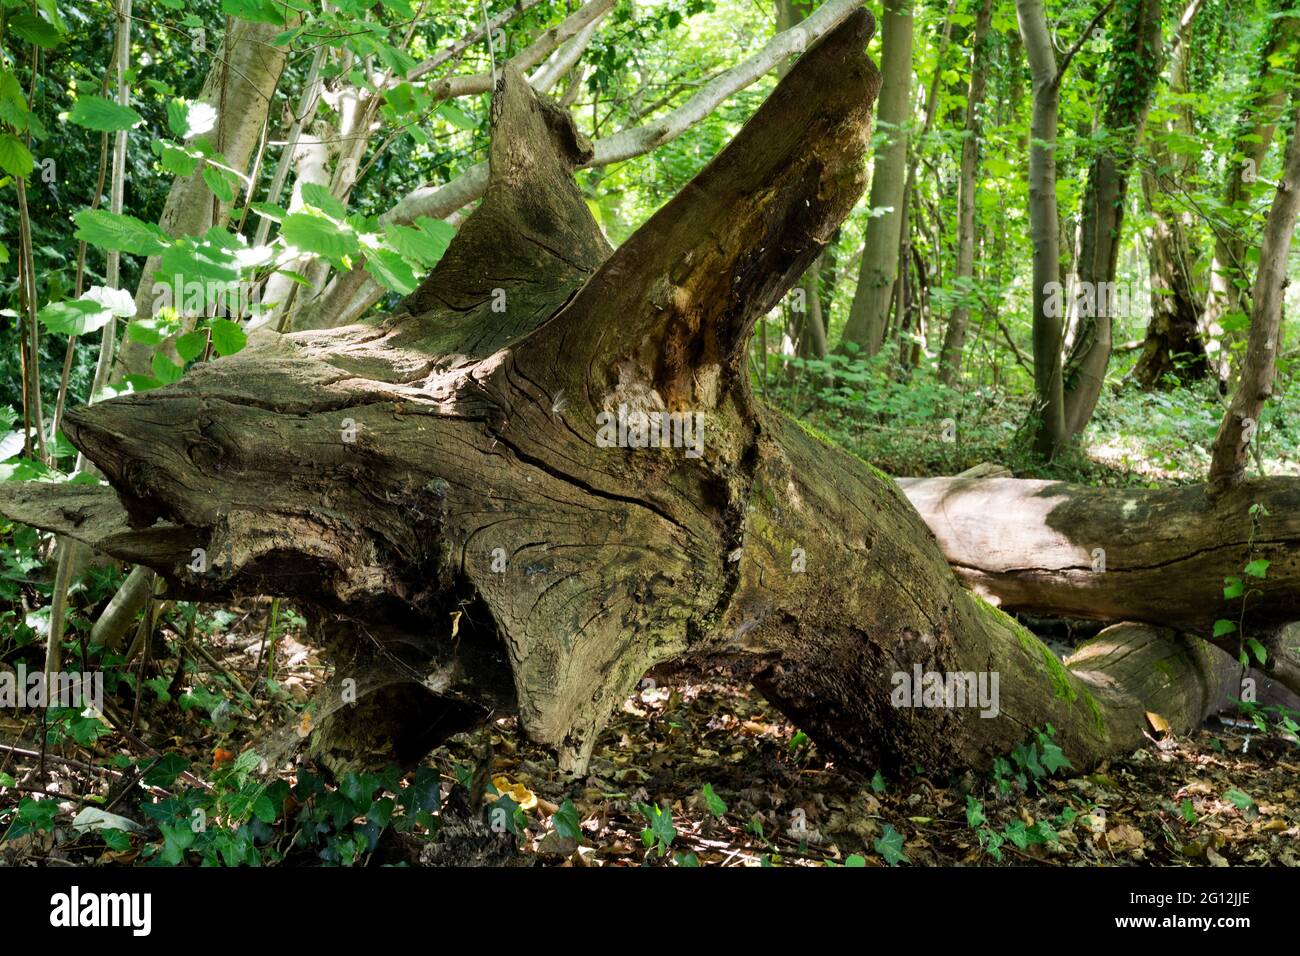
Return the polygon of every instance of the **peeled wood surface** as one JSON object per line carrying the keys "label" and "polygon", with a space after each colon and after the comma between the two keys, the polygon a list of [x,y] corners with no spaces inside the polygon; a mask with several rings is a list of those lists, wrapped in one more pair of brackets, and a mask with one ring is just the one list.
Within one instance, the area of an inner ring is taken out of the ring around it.
{"label": "peeled wood surface", "polygon": [[[1132,620],[1191,630],[1208,630],[1216,619],[1234,616],[1239,604],[1223,600],[1223,577],[1237,574],[1253,556],[1271,561],[1266,580],[1254,582],[1264,593],[1249,603],[1249,621],[1279,625],[1300,618],[1300,482],[1286,477],[1254,481],[1213,502],[1201,486],[1152,489],[1093,488],[1052,481],[1005,478],[977,479],[900,479],[899,484],[930,527],[954,570],[971,588],[1000,602],[1002,608],[1102,620]],[[1262,519],[1251,552],[1251,504],[1264,503],[1271,516]],[[1093,571],[1095,549],[1105,551],[1105,571]]]}
{"label": "peeled wood surface", "polygon": [[[1246,602],[1246,632],[1274,650],[1263,668],[1292,689],[1300,691],[1294,653],[1278,636],[1280,626],[1300,619],[1300,480],[1280,477],[1252,481],[1213,499],[1202,485],[1153,489],[1092,488],[1060,482],[1006,478],[901,479],[899,483],[934,534],[953,569],[967,586],[1006,610],[1115,621],[1139,621],[1186,631],[1210,640],[1215,620],[1240,618],[1241,600],[1222,597],[1225,576],[1246,577],[1241,569],[1253,558],[1269,560],[1266,579],[1246,579],[1258,591]],[[1252,539],[1252,504],[1268,509]],[[1239,638],[1234,633],[1217,642],[1235,655]],[[1096,550],[1104,551],[1104,570],[1094,570]]]}

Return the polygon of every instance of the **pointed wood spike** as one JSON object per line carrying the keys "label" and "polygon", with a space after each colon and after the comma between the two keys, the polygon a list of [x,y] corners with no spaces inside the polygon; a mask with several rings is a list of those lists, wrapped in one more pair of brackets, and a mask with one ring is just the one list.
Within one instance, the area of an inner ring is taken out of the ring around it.
{"label": "pointed wood spike", "polygon": [[[572,177],[574,168],[592,157],[592,144],[577,129],[568,113],[546,96],[536,93],[516,67],[506,64],[493,98],[489,185],[482,203],[468,218],[435,269],[398,310],[416,316],[437,315],[436,334],[468,359],[481,358],[527,334],[552,315],[557,304],[566,300],[608,256],[611,250]],[[414,335],[428,333],[417,326]]]}
{"label": "pointed wood spike", "polygon": [[713,407],[729,387],[743,377],[743,353],[755,321],[778,301],[822,250],[859,198],[866,182],[864,157],[870,134],[871,112],[882,78],[864,49],[874,30],[874,18],[861,9],[805,53],[729,145],[611,256],[580,292],[561,319],[549,325],[537,349],[545,363],[575,347],[582,353],[563,363],[577,375],[591,371],[600,381],[570,383],[574,392],[589,388],[598,399],[619,384],[620,366],[653,369],[653,386],[668,408]]}

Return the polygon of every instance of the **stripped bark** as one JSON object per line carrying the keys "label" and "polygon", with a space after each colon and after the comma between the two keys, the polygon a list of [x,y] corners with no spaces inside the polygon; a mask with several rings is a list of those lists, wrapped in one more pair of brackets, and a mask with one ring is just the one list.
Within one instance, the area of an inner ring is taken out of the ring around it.
{"label": "stripped bark", "polygon": [[[1153,489],[1092,488],[1044,480],[939,478],[899,480],[902,488],[934,534],[952,568],[967,587],[1006,610],[1095,620],[1144,622],[1193,634],[1237,656],[1240,634],[1212,637],[1216,619],[1238,620],[1242,600],[1223,598],[1224,577],[1241,576],[1244,565],[1255,557],[1270,560],[1266,578],[1252,582],[1260,591],[1246,603],[1245,621],[1248,635],[1257,637],[1270,651],[1263,669],[1293,691],[1300,692],[1300,652],[1282,634],[1282,626],[1300,619],[1300,483],[1290,478],[1271,478],[1244,484],[1214,500],[1202,485]],[[1250,508],[1262,503],[1270,516],[1257,520]]]}

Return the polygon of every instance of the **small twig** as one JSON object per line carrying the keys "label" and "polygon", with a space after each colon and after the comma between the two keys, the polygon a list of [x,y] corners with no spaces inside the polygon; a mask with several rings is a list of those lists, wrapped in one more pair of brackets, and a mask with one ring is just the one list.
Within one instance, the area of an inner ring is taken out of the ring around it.
{"label": "small twig", "polygon": [[73,801],[88,806],[101,807],[100,802],[70,794],[65,794],[40,788],[17,784],[13,784],[5,788],[21,792],[44,795],[53,798]]}
{"label": "small twig", "polygon": [[[109,774],[119,777],[125,776],[121,772],[110,768],[98,766],[73,759],[47,753],[46,758],[61,764],[89,771]],[[22,748],[6,744],[0,743],[0,749],[17,756],[34,757],[40,757],[39,751]]]}
{"label": "small twig", "polygon": [[1076,42],[1067,53],[1057,68],[1052,82],[1055,86],[1060,86],[1062,79],[1072,60],[1084,44],[1090,37],[1095,28],[1115,4],[1116,0],[1109,0],[1097,13]]}

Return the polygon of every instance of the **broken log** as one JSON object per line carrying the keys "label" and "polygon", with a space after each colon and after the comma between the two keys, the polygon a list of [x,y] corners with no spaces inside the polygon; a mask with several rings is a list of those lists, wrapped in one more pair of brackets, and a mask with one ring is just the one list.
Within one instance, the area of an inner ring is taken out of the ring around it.
{"label": "broken log", "polygon": [[[342,763],[385,742],[406,761],[447,731],[507,710],[568,769],[581,772],[608,717],[651,666],[692,655],[745,659],[760,690],[831,754],[862,769],[979,767],[1023,742],[1031,728],[1053,723],[1064,751],[1079,767],[1142,743],[1149,674],[1124,661],[1167,660],[1166,704],[1175,731],[1194,726],[1217,704],[1207,673],[1221,664],[1200,644],[1142,625],[1124,631],[1130,652],[1090,656],[1085,670],[1070,670],[1027,629],[960,586],[920,516],[889,477],[760,403],[750,389],[745,355],[752,328],[816,258],[861,195],[871,113],[881,76],[864,52],[874,21],[860,9],[802,56],[730,145],[612,254],[571,176],[591,148],[567,115],[507,66],[494,95],[488,191],[428,278],[392,315],[369,324],[283,336],[191,370],[173,385],[72,410],[66,434],[103,472],[116,494],[61,485],[0,486],[0,512],[156,570],[174,595],[221,601],[238,594],[288,594],[310,606],[315,636],[329,648],[337,669],[312,748]],[[999,679],[996,708],[944,699],[900,706],[898,684],[914,674]],[[348,700],[338,685],[380,657],[408,675],[404,683],[377,682],[381,707]]]}
{"label": "broken log", "polygon": [[[956,575],[973,591],[1005,610],[1097,620],[1142,622],[1191,633],[1238,656],[1243,635],[1260,641],[1268,656],[1255,666],[1293,691],[1300,692],[1300,654],[1287,624],[1300,620],[1300,481],[1285,477],[1256,479],[1213,498],[1204,485],[1155,488],[1094,488],[1053,481],[960,477],[899,480],[899,484],[933,533]],[[1226,577],[1242,578],[1251,590],[1245,599],[1224,597]],[[1242,621],[1241,630],[1215,637],[1216,620]],[[1248,561],[1267,560],[1264,577],[1252,577],[1243,570]]]}

